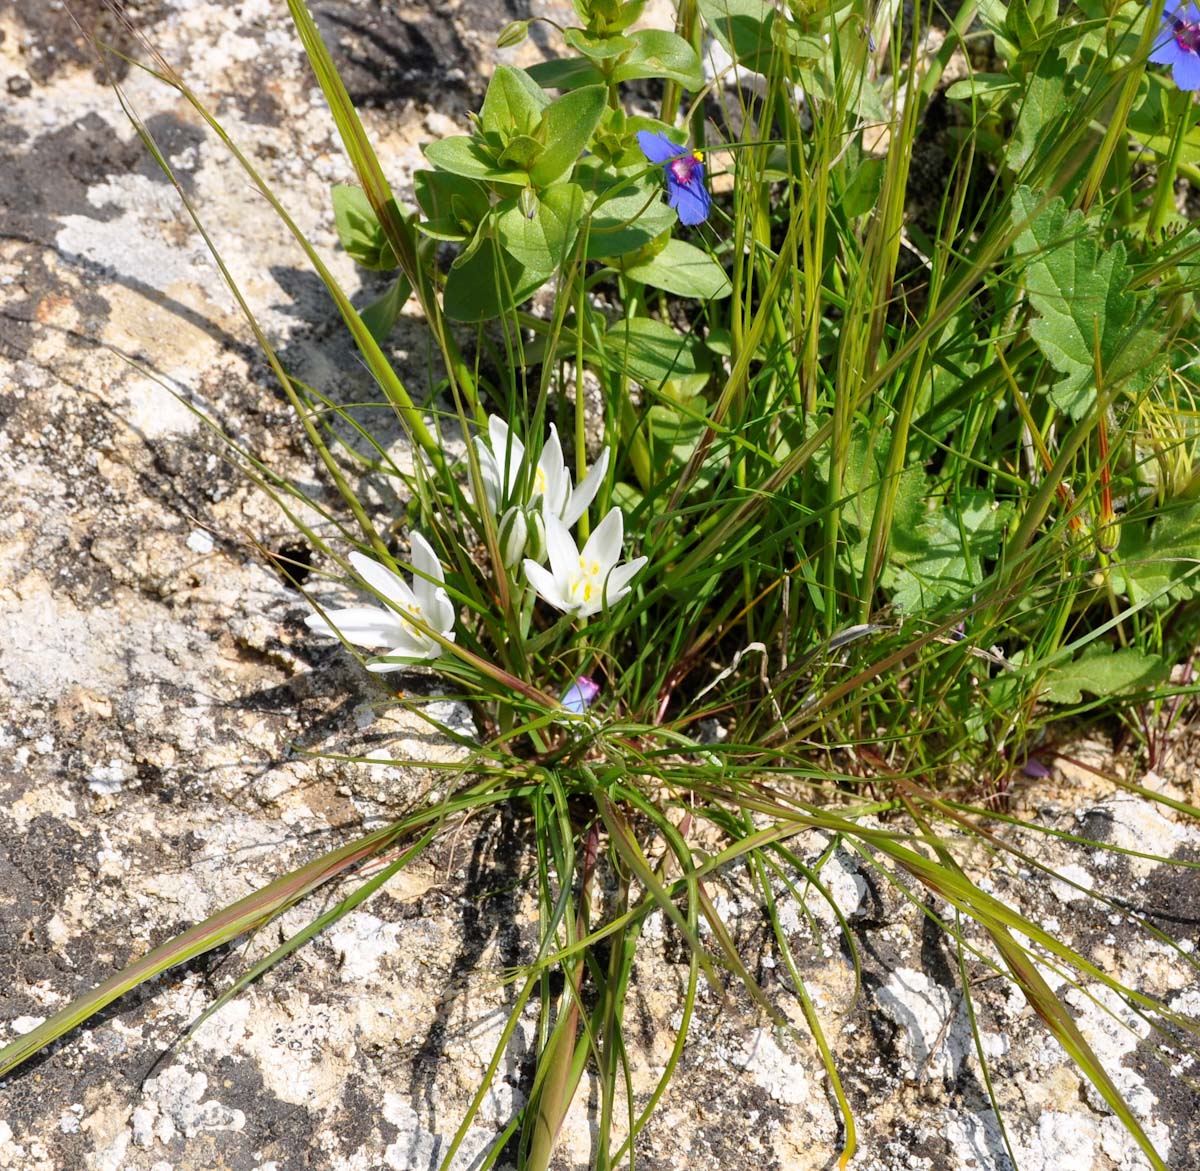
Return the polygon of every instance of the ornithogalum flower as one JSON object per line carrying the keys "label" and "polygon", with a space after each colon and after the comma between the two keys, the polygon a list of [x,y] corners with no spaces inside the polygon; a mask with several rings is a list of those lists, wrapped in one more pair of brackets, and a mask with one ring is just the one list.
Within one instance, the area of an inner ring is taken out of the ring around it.
{"label": "ornithogalum flower", "polygon": [[[520,490],[526,449],[503,420],[491,415],[488,420],[489,442],[476,438],[486,506],[500,522],[502,552],[506,566],[513,567],[525,553],[531,520],[536,530],[540,529],[542,513],[556,516],[568,529],[579,519],[597,494],[608,466],[609,452],[607,447],[579,485],[575,487],[563,456],[560,440],[553,423],[525,493]],[[544,543],[539,534],[532,551],[544,561]]]}
{"label": "ornithogalum flower", "polygon": [[591,534],[581,553],[563,522],[551,512],[544,513],[547,549],[550,563],[549,571],[530,558],[523,562],[528,582],[545,601],[565,613],[585,618],[614,605],[629,592],[631,581],[648,559],[643,556],[619,565],[623,541],[623,516],[619,507],[613,507]]}
{"label": "ornithogalum flower", "polygon": [[677,211],[680,222],[686,225],[693,225],[703,222],[708,216],[711,205],[711,198],[705,184],[703,154],[671,142],[667,135],[660,132],[640,131],[637,135],[639,147],[648,160],[664,167],[668,190],[668,205]]}
{"label": "ornithogalum flower", "polygon": [[1180,90],[1193,91],[1200,88],[1200,7],[1195,3],[1190,3],[1163,13],[1163,27],[1159,38],[1149,57],[1151,62],[1172,67],[1173,80]]}
{"label": "ornithogalum flower", "polygon": [[357,552],[350,554],[349,561],[358,575],[389,607],[363,606],[327,611],[324,616],[310,615],[304,620],[313,633],[340,637],[357,646],[368,647],[387,646],[387,659],[405,660],[367,663],[367,670],[380,673],[402,669],[406,663],[435,659],[443,653],[442,645],[410,620],[414,618],[449,641],[454,642],[454,608],[442,584],[444,580],[442,568],[432,549],[421,535],[413,532],[411,562],[416,572],[411,586],[389,568]]}

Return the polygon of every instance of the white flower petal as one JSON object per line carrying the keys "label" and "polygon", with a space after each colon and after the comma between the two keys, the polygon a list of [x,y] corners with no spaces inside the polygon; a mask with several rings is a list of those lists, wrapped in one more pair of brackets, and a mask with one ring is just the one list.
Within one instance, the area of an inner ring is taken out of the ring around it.
{"label": "white flower petal", "polygon": [[614,506],[591,534],[583,549],[581,556],[585,562],[595,562],[601,565],[605,573],[619,561],[622,552],[623,534],[623,515],[620,507]]}
{"label": "white flower petal", "polygon": [[366,669],[371,672],[379,674],[393,672],[405,669],[410,664],[406,662],[386,662],[374,661],[366,664]]}
{"label": "white flower petal", "polygon": [[605,594],[606,604],[611,607],[629,592],[629,584],[636,575],[647,562],[648,557],[642,556],[621,565],[614,567],[605,582]]}
{"label": "white flower petal", "polygon": [[403,607],[416,605],[416,598],[408,584],[393,571],[380,563],[358,552],[352,552],[349,556],[349,560],[357,575],[382,598]]}
{"label": "white flower petal", "polygon": [[523,564],[526,578],[537,594],[554,607],[565,612],[571,612],[576,609],[575,605],[565,598],[558,579],[550,572],[530,559],[526,559]]}
{"label": "white flower petal", "polygon": [[414,576],[412,589],[418,603],[424,612],[432,606],[444,580],[444,574],[440,563],[432,548],[421,534],[414,531],[411,535],[411,552],[410,557],[412,566],[417,572]]}
{"label": "white flower petal", "polygon": [[486,506],[494,517],[498,512],[502,495],[500,470],[491,451],[480,437],[475,437],[475,443],[480,465],[480,471]]}
{"label": "white flower petal", "polygon": [[563,589],[571,574],[577,572],[580,555],[578,548],[563,522],[554,514],[543,510],[543,520],[545,528],[547,550],[551,571]]}
{"label": "white flower petal", "polygon": [[389,644],[401,628],[397,615],[377,607],[352,607],[338,610],[327,611],[325,618],[314,614],[305,618],[306,624],[315,634],[342,638],[358,646],[373,647]]}
{"label": "white flower petal", "polygon": [[575,524],[591,504],[599,490],[607,471],[609,460],[609,450],[606,446],[597,462],[589,470],[585,478],[571,494],[569,502],[560,514],[564,524],[570,527]]}
{"label": "white flower petal", "polygon": [[556,427],[551,423],[550,436],[543,448],[538,464],[538,468],[541,474],[543,497],[543,508],[553,512],[557,516],[561,517],[568,503],[571,492],[571,479],[564,460],[561,445]]}
{"label": "white flower petal", "polygon": [[525,456],[525,447],[503,420],[495,416],[489,416],[488,423],[491,450],[500,473],[500,482],[504,487],[503,498],[499,503],[503,504],[511,497],[517,486]]}

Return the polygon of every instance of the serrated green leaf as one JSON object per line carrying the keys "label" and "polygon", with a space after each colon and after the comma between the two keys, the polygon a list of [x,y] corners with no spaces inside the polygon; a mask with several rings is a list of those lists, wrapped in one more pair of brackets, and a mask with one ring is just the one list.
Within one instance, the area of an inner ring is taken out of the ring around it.
{"label": "serrated green leaf", "polygon": [[1156,594],[1163,593],[1158,605],[1164,606],[1195,597],[1200,591],[1200,502],[1193,502],[1164,511],[1152,521],[1128,522],[1122,525],[1118,557],[1110,571],[1113,585],[1128,595],[1132,604]]}
{"label": "serrated green leaf", "polygon": [[1144,377],[1163,341],[1152,328],[1151,310],[1137,318],[1138,302],[1129,289],[1130,275],[1121,241],[1101,249],[1094,229],[1079,211],[1068,212],[1065,202],[1057,197],[1038,212],[1039,198],[1028,187],[1019,187],[1013,197],[1013,226],[1024,224],[1015,244],[1026,260],[1025,278],[1029,301],[1038,314],[1029,331],[1054,369],[1065,376],[1052,390],[1052,402],[1073,418],[1079,418],[1089,407],[1095,387],[1095,355],[1099,353],[1101,376],[1110,388],[1138,372]]}
{"label": "serrated green leaf", "polygon": [[627,275],[652,287],[662,289],[680,296],[707,300],[724,298],[730,295],[732,288],[724,269],[714,257],[687,242],[671,238],[657,255],[627,266],[623,270]]}
{"label": "serrated green leaf", "polygon": [[932,512],[925,511],[924,474],[912,466],[904,472],[894,516],[888,564],[883,577],[885,586],[892,590],[893,605],[907,613],[918,613],[929,610],[945,599],[964,598],[983,580],[983,560],[997,554],[1012,508],[1007,504],[999,505],[984,491],[967,491]]}
{"label": "serrated green leaf", "polygon": [[1005,157],[1007,165],[1015,172],[1020,172],[1034,155],[1056,140],[1064,119],[1073,105],[1067,91],[1067,66],[1065,60],[1053,53],[1047,53],[1039,61],[1027,81],[1025,95],[1018,112],[1013,137]]}
{"label": "serrated green leaf", "polygon": [[1049,673],[1041,698],[1053,703],[1078,704],[1085,692],[1100,698],[1107,698],[1151,687],[1169,678],[1170,669],[1160,656],[1128,647],[1115,650],[1104,644],[1095,642],[1086,647],[1078,659]]}
{"label": "serrated green leaf", "polygon": [[589,142],[606,108],[607,92],[603,86],[588,86],[563,95],[546,108],[541,123],[539,136],[545,147],[530,171],[530,179],[536,187],[547,187],[569,172]]}

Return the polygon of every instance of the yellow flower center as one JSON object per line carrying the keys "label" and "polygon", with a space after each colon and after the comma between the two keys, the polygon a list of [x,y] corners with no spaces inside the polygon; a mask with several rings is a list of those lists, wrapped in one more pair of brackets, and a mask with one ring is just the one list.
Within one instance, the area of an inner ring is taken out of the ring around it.
{"label": "yellow flower center", "polygon": [[573,576],[569,586],[569,594],[572,599],[591,605],[594,594],[603,588],[600,563],[594,560],[588,562],[581,556],[579,562],[579,573]]}

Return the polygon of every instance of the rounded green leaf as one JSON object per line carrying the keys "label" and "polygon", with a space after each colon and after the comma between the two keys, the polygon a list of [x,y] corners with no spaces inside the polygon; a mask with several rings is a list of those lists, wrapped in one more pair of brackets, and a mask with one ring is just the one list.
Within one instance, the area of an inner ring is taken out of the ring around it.
{"label": "rounded green leaf", "polygon": [[728,277],[718,261],[698,247],[677,239],[671,239],[657,255],[624,268],[626,275],[653,287],[681,296],[707,300],[718,299],[729,296],[732,290]]}

